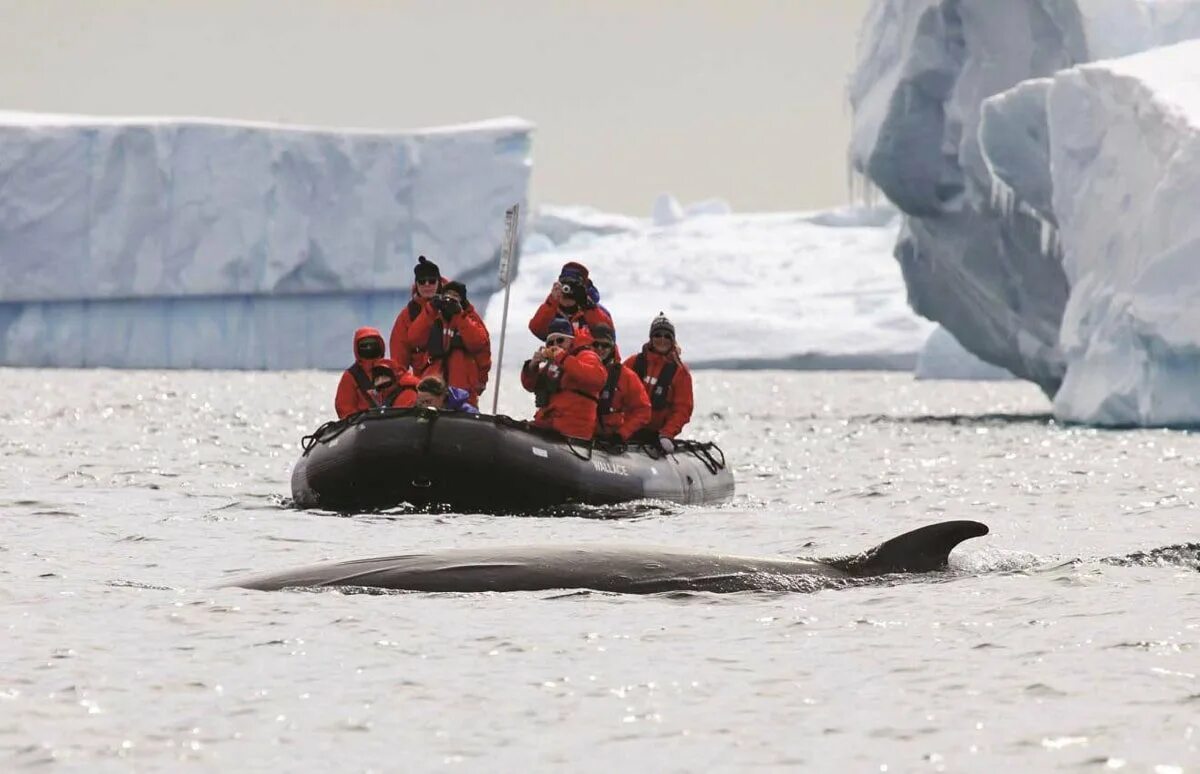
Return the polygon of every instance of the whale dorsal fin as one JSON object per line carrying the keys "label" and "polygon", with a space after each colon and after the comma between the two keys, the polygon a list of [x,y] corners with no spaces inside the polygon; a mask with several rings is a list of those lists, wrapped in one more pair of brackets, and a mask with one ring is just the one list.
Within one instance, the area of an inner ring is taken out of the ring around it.
{"label": "whale dorsal fin", "polygon": [[869,576],[896,573],[917,573],[937,571],[947,568],[949,553],[964,540],[988,534],[988,526],[974,521],[961,520],[943,522],[923,527],[900,535],[856,556],[827,560],[827,564],[857,576]]}

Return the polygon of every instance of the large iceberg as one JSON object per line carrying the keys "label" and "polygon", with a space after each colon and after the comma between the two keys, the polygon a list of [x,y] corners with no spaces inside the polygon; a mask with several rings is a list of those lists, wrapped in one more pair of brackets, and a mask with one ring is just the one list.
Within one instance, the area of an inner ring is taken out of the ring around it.
{"label": "large iceberg", "polygon": [[409,294],[414,256],[427,253],[446,273],[467,281],[481,298],[494,289],[506,208],[527,198],[531,125],[516,118],[414,132],[335,130],[188,119],[119,119],[0,113],[0,364],[42,366],[285,368],[341,368],[350,355],[349,333],[364,323],[388,328]]}
{"label": "large iceberg", "polygon": [[1066,378],[1055,398],[1055,412],[1064,419],[1103,424],[1169,425],[1200,424],[1200,225],[1196,212],[1200,196],[1200,40],[1121,59],[1092,64],[1058,74],[1046,92],[1055,211],[1060,228],[1064,267],[1071,289],[1063,320],[1061,345],[1067,362]]}
{"label": "large iceberg", "polygon": [[[524,245],[520,273],[512,285],[505,359],[506,368],[528,357],[538,342],[527,329],[528,319],[545,298],[565,261],[579,261],[587,266],[615,323],[619,347],[626,354],[635,353],[646,339],[650,321],[661,309],[674,321],[687,363],[694,367],[911,369],[933,325],[914,314],[906,303],[904,283],[890,253],[900,222],[893,208],[855,208],[813,213],[733,214],[718,200],[682,207],[665,197],[655,204],[656,219],[614,216],[579,207],[542,207],[531,222]],[[502,292],[488,303],[487,322],[495,343],[501,329]],[[676,214],[671,220],[660,217],[667,210]]]}
{"label": "large iceberg", "polygon": [[[1106,120],[1123,120],[1100,110],[1081,115],[1086,99],[1053,115],[1071,80],[1094,70],[1073,67],[1097,59],[1123,56],[1200,35],[1200,0],[875,0],[867,15],[860,40],[859,63],[849,91],[856,112],[850,152],[852,164],[905,213],[905,225],[896,250],[915,310],[945,326],[969,351],[1040,385],[1051,396],[1066,388],[1055,409],[1066,418],[1106,422],[1145,421],[1112,409],[1129,398],[1102,397],[1125,389],[1098,383],[1100,342],[1117,331],[1084,335],[1091,343],[1081,345],[1074,316],[1080,275],[1071,257],[1084,226],[1063,224],[1063,198],[1077,196],[1080,180],[1070,181],[1059,174],[1059,165],[1067,160],[1100,176],[1106,172],[1077,140],[1068,148],[1060,121],[1074,122],[1077,135],[1106,136]],[[1126,160],[1112,138],[1113,149],[1099,163],[1108,165],[1107,173],[1139,180],[1132,152]],[[1070,373],[1089,349],[1098,369],[1090,375]],[[1123,214],[1117,207],[1093,215],[1119,230]],[[1078,403],[1076,387],[1088,384],[1093,410]],[[1155,127],[1165,111],[1151,111],[1143,117],[1143,128]],[[1144,94],[1166,86],[1167,77],[1152,83],[1143,78]],[[1133,197],[1150,193],[1144,186],[1127,192]],[[1095,325],[1097,309],[1091,308],[1088,325]],[[1121,258],[1140,263],[1128,249]]]}

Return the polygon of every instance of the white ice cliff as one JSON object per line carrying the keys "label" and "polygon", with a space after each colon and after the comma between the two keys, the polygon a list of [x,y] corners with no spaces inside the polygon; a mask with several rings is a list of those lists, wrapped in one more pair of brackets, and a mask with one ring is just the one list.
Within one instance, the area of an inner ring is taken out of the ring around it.
{"label": "white ice cliff", "polygon": [[[890,253],[900,221],[894,208],[857,208],[811,213],[735,214],[723,202],[709,201],[684,207],[674,203],[677,219],[670,223],[606,214],[579,207],[542,207],[530,222],[519,275],[512,286],[505,360],[506,370],[528,357],[537,343],[526,327],[531,314],[544,300],[563,263],[576,260],[587,266],[615,323],[618,345],[624,354],[636,352],[647,338],[649,322],[661,309],[674,321],[686,361],[693,366],[744,368],[866,368],[911,369],[933,325],[914,314],[906,303],[904,283]],[[501,326],[501,293],[488,304],[487,323],[495,338]]]}
{"label": "white ice cliff", "polygon": [[1066,377],[1055,398],[1055,412],[1064,419],[1112,425],[1200,425],[1200,216],[1200,41],[1192,41],[1126,58],[1092,64],[1056,75],[1047,95],[1054,201],[1063,249],[1062,260],[1070,291],[1062,323],[1061,346],[1067,363]]}
{"label": "white ice cliff", "polygon": [[[969,351],[1041,386],[1050,395],[1069,390],[1055,402],[1061,417],[1113,424],[1154,421],[1114,407],[1130,405],[1124,386],[1094,383],[1099,372],[1078,378],[1070,372],[1116,330],[1081,338],[1072,319],[1078,278],[1070,240],[1080,237],[1080,226],[1063,223],[1063,200],[1078,193],[1063,189],[1081,183],[1060,178],[1057,160],[1069,157],[1084,168],[1093,163],[1061,144],[1067,137],[1052,111],[1065,82],[1094,70],[1071,68],[1097,59],[1123,56],[1200,35],[1200,0],[876,0],[867,15],[860,40],[859,63],[849,90],[855,113],[851,163],[905,213],[905,226],[896,248],[914,309],[945,326]],[[1057,119],[1076,122],[1075,131],[1106,135],[1105,120],[1121,121],[1115,112],[1094,111],[1086,117],[1064,110]],[[1116,149],[1089,173],[1139,176]],[[1089,401],[1102,409],[1086,409],[1073,397],[1080,381],[1089,385]],[[1106,217],[1109,229],[1120,229],[1121,211],[1094,215],[1093,226]],[[1128,249],[1122,259],[1139,265],[1145,256]],[[1145,92],[1164,87],[1168,78],[1143,83]],[[1135,188],[1130,196],[1148,196],[1148,188]],[[1163,126],[1143,119],[1143,128]]]}
{"label": "white ice cliff", "polygon": [[514,119],[413,132],[333,130],[207,120],[106,118],[0,113],[0,365],[278,368],[343,367],[350,356],[349,332],[366,323],[387,328],[408,296],[415,256],[426,253],[450,276],[466,280],[480,299],[493,291],[505,208],[526,197],[530,168],[530,124]]}

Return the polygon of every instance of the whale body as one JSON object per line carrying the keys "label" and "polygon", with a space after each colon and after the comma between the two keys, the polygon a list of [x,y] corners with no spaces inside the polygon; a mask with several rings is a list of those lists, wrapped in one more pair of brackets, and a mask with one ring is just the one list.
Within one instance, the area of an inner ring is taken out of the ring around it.
{"label": "whale body", "polygon": [[690,552],[675,549],[593,545],[495,547],[445,550],[321,564],[242,578],[225,585],[260,590],[275,590],[297,587],[359,587],[426,592],[502,592],[573,589],[639,594],[678,591],[734,592],[752,590],[814,590],[843,580],[901,573],[925,573],[946,569],[949,553],[962,541],[988,533],[987,525],[972,521],[948,521],[910,531],[855,556],[824,559],[767,558]]}

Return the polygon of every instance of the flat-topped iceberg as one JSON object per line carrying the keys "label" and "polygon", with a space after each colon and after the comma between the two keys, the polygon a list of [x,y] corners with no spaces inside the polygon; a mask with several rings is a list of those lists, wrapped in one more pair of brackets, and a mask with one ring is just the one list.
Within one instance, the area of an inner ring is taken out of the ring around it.
{"label": "flat-topped iceberg", "polygon": [[530,169],[530,124],[516,118],[412,132],[337,130],[197,119],[109,118],[0,113],[0,365],[274,368],[338,367],[349,357],[349,334],[362,323],[388,327],[409,292],[415,256],[428,254],[450,275],[468,280],[483,297],[498,285],[495,275],[507,207],[526,198]]}

